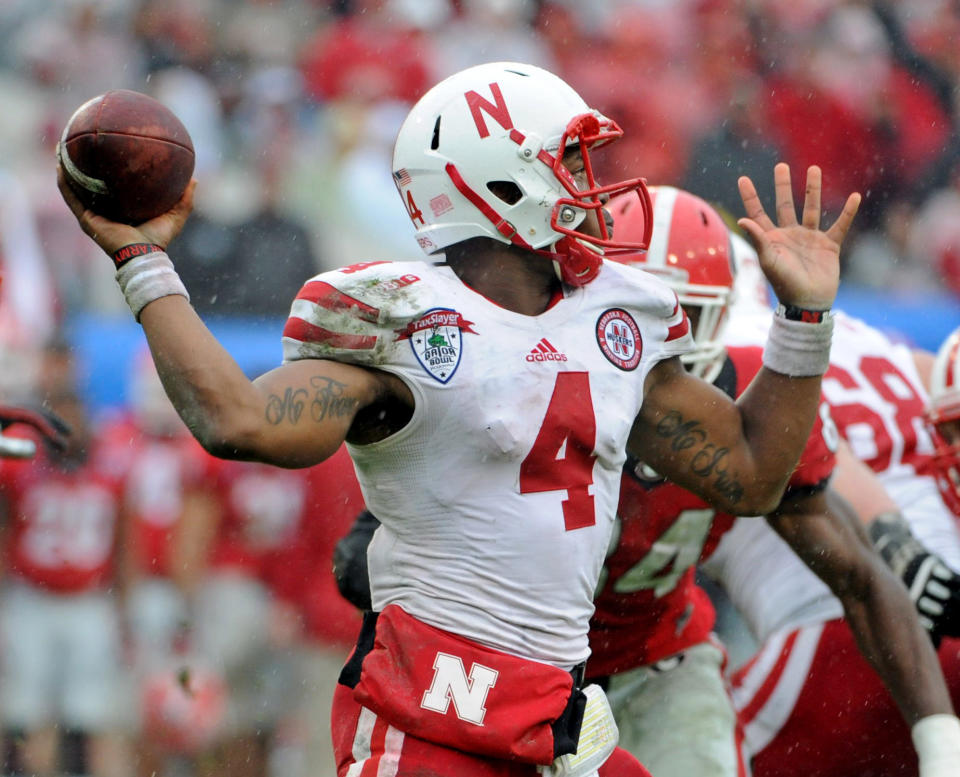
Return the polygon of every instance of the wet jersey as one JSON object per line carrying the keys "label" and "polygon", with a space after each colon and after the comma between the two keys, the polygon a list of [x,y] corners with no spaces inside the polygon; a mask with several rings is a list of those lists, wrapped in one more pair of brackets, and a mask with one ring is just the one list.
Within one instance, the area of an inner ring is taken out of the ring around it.
{"label": "wet jersey", "polygon": [[[382,522],[368,549],[372,602],[377,611],[393,603],[427,624],[511,654],[568,668],[588,657],[587,629],[595,586],[613,526],[627,435],[642,403],[644,379],[656,362],[689,349],[689,325],[672,290],[637,269],[606,262],[595,282],[570,290],[539,316],[525,316],[503,309],[462,283],[448,266],[406,262],[365,264],[319,275],[303,286],[284,331],[284,359],[329,358],[396,374],[415,396],[415,411],[405,428],[378,443],[349,447],[367,506]],[[303,401],[304,410],[321,416],[338,402],[338,384],[322,379]]]}
{"label": "wet jersey", "polygon": [[917,538],[928,547],[935,549],[954,569],[960,571],[960,548],[956,520],[944,504],[930,468],[934,445],[924,419],[928,396],[917,371],[910,347],[893,342],[882,332],[853,317],[838,313],[829,369],[823,381],[823,392],[831,407],[831,413],[841,433],[853,450],[877,475],[887,492],[899,505]]}
{"label": "wet jersey", "polygon": [[[590,676],[608,675],[655,662],[705,640],[714,625],[714,610],[705,592],[695,583],[694,574],[698,561],[709,557],[726,531],[733,525],[734,516],[717,512],[696,495],[657,476],[637,462],[629,462],[622,479],[617,525],[595,602],[596,611],[591,621],[590,642],[593,651],[587,668]],[[835,448],[823,434],[823,422],[818,419],[787,489],[793,491],[824,487],[833,468]],[[743,392],[762,365],[762,347],[728,348],[728,359],[715,383],[733,397]],[[762,519],[750,518],[754,523],[765,523]]]}
{"label": "wet jersey", "polygon": [[843,607],[828,588],[804,563],[766,521],[739,517],[712,555],[702,566],[706,574],[721,584],[730,600],[744,619],[754,637],[761,642],[771,635],[787,628],[793,628],[843,617]]}

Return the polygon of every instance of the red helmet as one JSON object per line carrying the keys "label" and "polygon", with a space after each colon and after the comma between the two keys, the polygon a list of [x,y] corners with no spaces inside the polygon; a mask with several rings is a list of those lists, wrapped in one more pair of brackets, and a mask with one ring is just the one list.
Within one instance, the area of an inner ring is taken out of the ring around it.
{"label": "red helmet", "polygon": [[[680,357],[690,372],[708,380],[714,379],[722,366],[725,353],[721,338],[732,299],[735,274],[730,233],[719,213],[703,199],[689,192],[668,186],[649,187],[653,203],[652,237],[647,251],[620,258],[621,262],[635,265],[656,275],[674,290],[689,316],[696,319],[693,351]],[[613,217],[616,239],[631,241],[647,229],[645,214],[636,204],[638,198],[620,196],[609,202],[608,209]]]}
{"label": "red helmet", "polygon": [[169,667],[151,674],[144,679],[141,694],[144,733],[153,742],[168,752],[183,754],[195,754],[212,745],[220,731],[226,714],[227,687],[222,678],[211,670],[190,664],[182,667]]}
{"label": "red helmet", "polygon": [[930,394],[927,416],[936,431],[935,439],[937,444],[934,460],[934,470],[944,501],[955,514],[960,516],[960,327],[944,341],[937,354],[930,380]]}

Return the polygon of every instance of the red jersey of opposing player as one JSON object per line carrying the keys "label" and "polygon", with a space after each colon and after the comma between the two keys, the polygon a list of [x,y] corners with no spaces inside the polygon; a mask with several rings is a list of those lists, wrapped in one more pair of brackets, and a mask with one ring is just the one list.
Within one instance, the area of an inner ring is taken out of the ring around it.
{"label": "red jersey of opposing player", "polygon": [[[723,534],[732,526],[733,516],[716,512],[692,493],[659,477],[639,462],[629,460],[621,482],[618,521],[595,599],[596,610],[591,621],[590,640],[592,653],[587,666],[588,677],[602,677],[653,663],[706,640],[714,625],[715,612],[706,593],[694,582],[695,565],[713,552]],[[817,420],[799,464],[790,480],[787,492],[824,488],[834,465],[834,452],[824,438],[822,420]],[[743,392],[762,364],[762,347],[728,348],[728,357],[715,384],[734,397]],[[690,423],[690,439],[697,439],[697,424]],[[722,459],[713,464],[722,468]]]}
{"label": "red jersey of opposing player", "polygon": [[300,599],[308,637],[325,644],[349,648],[354,645],[360,626],[360,616],[356,609],[340,595],[332,570],[332,560],[337,540],[348,531],[357,513],[363,509],[364,502],[352,463],[346,448],[341,448],[334,456],[307,470],[308,494],[308,519],[304,525],[305,541],[302,574],[293,567],[285,569],[288,578],[299,584]]}
{"label": "red jersey of opposing player", "polygon": [[8,513],[8,533],[5,550],[5,567],[10,574],[38,587],[59,593],[77,593],[103,588],[113,575],[120,496],[120,485],[117,479],[98,467],[95,455],[71,468],[57,465],[41,449],[33,460],[5,461],[0,474],[0,487]]}
{"label": "red jersey of opposing player", "polygon": [[183,511],[185,495],[190,491],[201,488],[210,481],[215,471],[215,461],[187,432],[165,435],[152,435],[130,418],[124,417],[109,425],[105,430],[99,458],[101,467],[123,479],[123,499],[129,522],[129,538],[137,569],[153,576],[170,577],[174,554],[174,537]]}
{"label": "red jersey of opposing player", "polygon": [[210,556],[210,567],[238,569],[264,583],[276,596],[301,610],[308,634],[320,640],[335,642],[345,647],[354,644],[361,621],[354,608],[339,595],[332,573],[332,558],[335,539],[345,532],[364,502],[347,452],[343,448],[331,458],[308,470],[287,470],[249,462],[221,462],[216,481],[224,512]]}
{"label": "red jersey of opposing player", "polygon": [[289,470],[272,467],[254,462],[229,461],[220,463],[216,473],[215,486],[222,512],[209,557],[210,568],[232,568],[264,581],[275,573],[275,568],[299,551],[307,502],[307,486],[303,470]]}

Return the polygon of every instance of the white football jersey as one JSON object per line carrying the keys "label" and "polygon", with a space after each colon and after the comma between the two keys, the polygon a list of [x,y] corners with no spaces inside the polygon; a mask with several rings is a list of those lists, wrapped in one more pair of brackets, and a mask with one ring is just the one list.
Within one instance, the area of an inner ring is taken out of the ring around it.
{"label": "white football jersey", "polygon": [[823,393],[831,408],[831,414],[841,434],[850,444],[855,454],[870,466],[890,496],[896,501],[918,539],[945,559],[950,566],[960,571],[960,537],[955,519],[942,500],[935,480],[928,469],[934,446],[924,418],[928,396],[916,368],[911,349],[905,345],[895,343],[880,331],[854,318],[838,312],[831,356],[831,366],[823,381]]}
{"label": "white football jersey", "polygon": [[[685,352],[690,346],[689,326],[673,292],[645,272],[607,262],[595,282],[570,290],[540,316],[526,316],[503,309],[463,284],[448,266],[406,262],[366,264],[322,274],[307,282],[294,304],[284,334],[284,359],[329,358],[395,373],[409,386],[417,403],[408,426],[381,442],[349,448],[368,507],[382,522],[367,552],[374,609],[396,604],[423,622],[512,654],[571,668],[588,656],[587,634],[593,594],[613,525],[627,436],[641,405],[645,378],[657,361]],[[336,386],[323,385],[312,400],[319,411],[336,399]]]}
{"label": "white football jersey", "polygon": [[762,517],[742,517],[736,519],[732,528],[724,535],[715,551],[702,566],[704,572],[722,585],[729,598],[746,622],[756,640],[762,643],[771,635],[787,628],[794,629],[804,625],[832,620],[843,616],[843,607],[827,587],[804,563]]}
{"label": "white football jersey", "polygon": [[[893,342],[879,330],[837,311],[829,369],[821,386],[839,433],[849,442],[855,454],[869,465],[898,506],[920,542],[941,556],[954,569],[960,571],[960,534],[951,513],[942,502],[935,480],[922,470],[934,448],[923,419],[927,398],[909,348]],[[780,629],[843,616],[841,604],[763,520],[739,519],[704,568],[723,584],[758,638],[762,640]],[[729,330],[731,343],[757,342],[762,329],[755,317],[733,317]]]}

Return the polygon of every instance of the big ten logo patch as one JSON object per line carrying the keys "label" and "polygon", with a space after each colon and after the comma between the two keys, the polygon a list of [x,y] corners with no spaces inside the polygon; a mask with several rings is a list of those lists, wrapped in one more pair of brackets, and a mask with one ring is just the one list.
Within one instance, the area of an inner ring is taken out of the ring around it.
{"label": "big ten logo patch", "polygon": [[432,309],[398,333],[398,340],[409,339],[414,354],[421,365],[428,374],[441,383],[447,384],[453,376],[461,360],[463,351],[462,335],[466,333],[477,333],[472,329],[473,323],[464,319],[460,313],[451,309]]}
{"label": "big ten logo patch", "polygon": [[459,656],[438,652],[433,664],[434,674],[431,686],[424,694],[421,701],[421,707],[441,714],[447,714],[451,700],[453,704],[455,713],[459,719],[480,726],[483,722],[486,712],[485,704],[489,691],[497,683],[498,671],[477,663],[472,663],[468,677],[462,660]]}
{"label": "big ten logo patch", "polygon": [[598,344],[605,357],[621,370],[628,371],[635,369],[639,363],[642,353],[642,341],[639,328],[630,314],[621,309],[611,309],[604,312],[597,321],[596,335]]}

